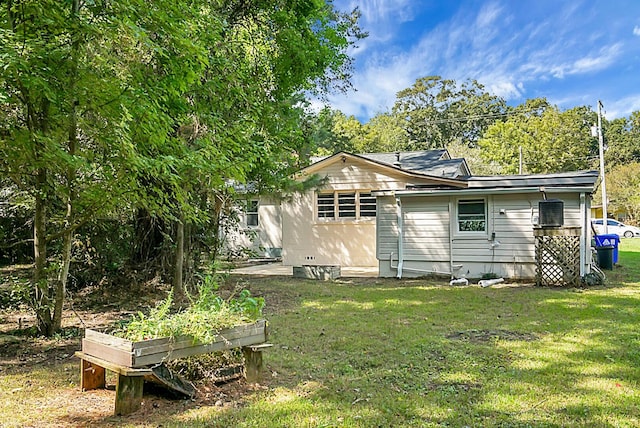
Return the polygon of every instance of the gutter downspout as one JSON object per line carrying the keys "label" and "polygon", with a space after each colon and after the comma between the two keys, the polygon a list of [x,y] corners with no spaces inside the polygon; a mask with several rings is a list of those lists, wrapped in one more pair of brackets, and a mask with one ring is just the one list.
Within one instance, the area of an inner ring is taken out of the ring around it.
{"label": "gutter downspout", "polygon": [[587,213],[586,193],[580,193],[580,213],[582,230],[580,237],[580,277],[583,278],[586,274],[590,272],[590,258],[587,257],[587,249],[590,250],[589,233],[589,224]]}
{"label": "gutter downspout", "polygon": [[452,280],[454,277],[454,267],[453,246],[454,228],[455,226],[451,215],[453,211],[453,201],[451,196],[449,199],[448,207],[449,227],[449,249],[450,273]]}
{"label": "gutter downspout", "polygon": [[397,216],[398,232],[398,257],[397,276],[398,280],[402,278],[402,274],[404,261],[403,246],[403,218],[402,205],[400,197],[396,196],[396,212]]}

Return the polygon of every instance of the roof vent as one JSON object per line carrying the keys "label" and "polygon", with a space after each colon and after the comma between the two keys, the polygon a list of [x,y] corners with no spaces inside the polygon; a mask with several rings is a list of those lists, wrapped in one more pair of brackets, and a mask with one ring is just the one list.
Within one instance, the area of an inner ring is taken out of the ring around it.
{"label": "roof vent", "polygon": [[400,152],[396,152],[395,155],[396,155],[396,159],[394,163],[392,164],[396,167],[401,168],[400,155],[401,155]]}

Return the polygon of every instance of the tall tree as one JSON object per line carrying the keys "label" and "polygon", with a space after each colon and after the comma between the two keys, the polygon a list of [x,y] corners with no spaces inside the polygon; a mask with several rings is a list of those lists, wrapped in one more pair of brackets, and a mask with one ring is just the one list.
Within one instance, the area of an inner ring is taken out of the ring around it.
{"label": "tall tree", "polygon": [[[296,108],[291,102],[292,94],[340,87],[348,79],[350,60],[346,53],[353,36],[358,37],[357,14],[341,14],[325,1],[167,1],[92,2],[45,0],[13,0],[0,4],[0,113],[0,167],[20,189],[32,195],[34,210],[34,305],[41,333],[50,334],[59,328],[70,258],[70,242],[79,226],[114,208],[141,208],[149,217],[185,226],[206,221],[207,209],[200,204],[202,191],[222,191],[231,179],[240,182],[259,177],[274,186],[293,158],[290,141],[296,141]],[[50,244],[62,239],[58,270],[48,265]]]}
{"label": "tall tree", "polygon": [[530,100],[527,105],[521,106],[505,121],[497,122],[488,129],[478,144],[482,150],[482,157],[489,163],[500,167],[499,172],[505,174],[518,174],[520,165],[520,148],[522,151],[523,173],[546,173],[590,169],[596,164],[597,154],[597,142],[590,135],[590,126],[594,118],[594,113],[587,107],[577,107],[563,112],[554,106],[548,106],[545,100]]}
{"label": "tall tree", "polygon": [[[122,138],[124,113],[111,102],[122,89],[118,79],[112,74],[111,63],[118,59],[101,46],[107,34],[117,30],[119,23],[107,17],[112,13],[107,4],[92,3],[83,5],[78,1],[60,2],[52,0],[16,0],[3,3],[0,7],[0,55],[3,71],[0,77],[0,99],[3,127],[0,137],[1,168],[20,189],[32,196],[34,211],[34,247],[33,302],[40,332],[50,335],[59,328],[69,266],[71,242],[74,231],[94,215],[111,206],[127,188],[127,176],[116,168],[123,154],[119,143]],[[51,243],[62,238],[58,272],[48,266],[48,249]]]}
{"label": "tall tree", "polygon": [[474,80],[466,81],[460,84],[453,80],[443,79],[439,76],[430,76],[417,79],[413,86],[399,92],[392,112],[406,121],[406,129],[413,149],[425,149],[445,147],[452,141],[460,141],[473,147],[488,127],[505,114],[506,104],[504,100],[487,92],[481,84]]}
{"label": "tall tree", "polygon": [[607,198],[609,202],[609,208],[610,212],[623,212],[627,214],[630,222],[637,224],[640,219],[640,162],[632,162],[627,164],[620,164],[613,167],[606,175],[607,185]]}
{"label": "tall tree", "polygon": [[605,155],[606,164],[610,167],[627,164],[633,162],[640,162],[640,110],[632,113],[629,117],[617,118],[610,121],[605,120],[603,125],[605,141],[607,148]]}

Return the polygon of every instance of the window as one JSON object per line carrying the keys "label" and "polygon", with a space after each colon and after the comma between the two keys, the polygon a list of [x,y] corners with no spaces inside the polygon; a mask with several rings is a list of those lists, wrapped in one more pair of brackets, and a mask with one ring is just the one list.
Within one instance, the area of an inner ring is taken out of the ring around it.
{"label": "window", "polygon": [[486,232],[486,220],[485,201],[482,199],[475,199],[473,200],[462,200],[458,201],[458,230],[461,232]]}
{"label": "window", "polygon": [[318,218],[335,218],[335,212],[334,193],[319,193],[317,196],[317,202]]}
{"label": "window", "polygon": [[258,208],[259,204],[257,200],[251,200],[247,202],[245,216],[246,214],[246,225],[255,227],[259,225]]}
{"label": "window", "polygon": [[338,193],[338,210],[340,218],[356,218],[356,193]]}
{"label": "window", "polygon": [[376,217],[376,198],[370,193],[359,193],[359,203],[360,217]]}
{"label": "window", "polygon": [[333,192],[329,193],[317,193],[317,215],[318,219],[325,219],[329,220],[346,219],[372,218],[376,216],[376,198],[369,192]]}

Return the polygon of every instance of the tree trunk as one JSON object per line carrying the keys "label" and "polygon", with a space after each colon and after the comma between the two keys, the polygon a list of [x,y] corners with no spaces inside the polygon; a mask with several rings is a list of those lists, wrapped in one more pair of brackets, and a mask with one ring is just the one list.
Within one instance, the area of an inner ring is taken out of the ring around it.
{"label": "tree trunk", "polygon": [[56,283],[52,325],[52,334],[60,330],[62,326],[62,314],[65,298],[67,282],[71,259],[71,250],[73,235],[73,231],[71,229],[65,233],[63,237],[62,260]]}
{"label": "tree trunk", "polygon": [[[67,195],[65,219],[63,226],[65,230],[63,237],[62,260],[55,287],[53,307],[53,316],[50,335],[60,330],[62,326],[62,314],[66,291],[66,287],[71,259],[71,249],[74,230],[71,226],[73,222],[74,208],[74,194],[76,171],[73,162],[76,152],[78,140],[77,129],[77,98],[76,91],[78,75],[78,68],[80,40],[76,35],[73,40],[71,47],[71,68],[69,90],[70,96],[68,146],[67,152],[72,162],[68,167],[66,173]],[[79,0],[72,0],[72,17],[77,21],[80,7]]]}
{"label": "tree trunk", "polygon": [[34,294],[34,309],[36,313],[37,321],[37,327],[40,334],[49,335],[52,329],[51,300],[46,271],[46,260],[47,256],[46,237],[46,206],[43,196],[46,179],[46,172],[44,168],[39,168],[37,173],[36,182],[35,202],[34,225],[34,270],[33,274]]}
{"label": "tree trunk", "polygon": [[211,254],[212,264],[215,268],[218,259],[222,244],[221,234],[223,233],[222,228],[222,221],[224,205],[224,200],[222,195],[214,193],[214,198],[212,206],[213,213],[212,217],[212,232],[214,245]]}
{"label": "tree trunk", "polygon": [[176,227],[176,240],[175,261],[174,266],[173,287],[174,301],[177,306],[181,306],[185,303],[186,297],[183,280],[184,252],[184,224],[182,220],[178,220]]}

